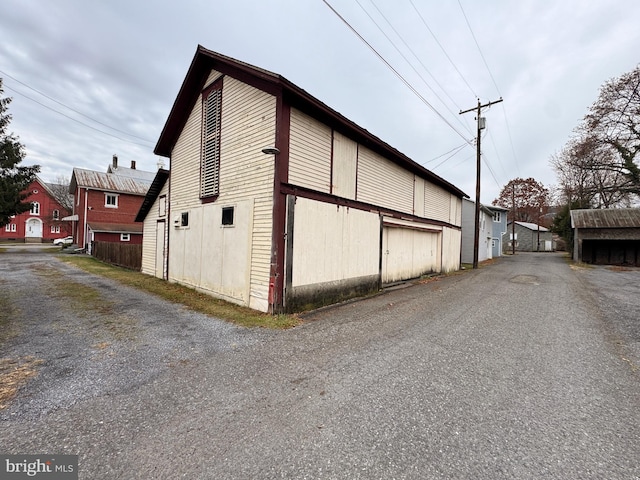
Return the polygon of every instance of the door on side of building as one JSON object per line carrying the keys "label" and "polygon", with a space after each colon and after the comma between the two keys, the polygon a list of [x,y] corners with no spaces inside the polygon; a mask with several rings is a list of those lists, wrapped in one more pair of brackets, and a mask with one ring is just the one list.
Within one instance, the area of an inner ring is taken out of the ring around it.
{"label": "door on side of building", "polygon": [[156,224],[156,237],[155,260],[155,276],[167,280],[165,266],[166,250],[166,224],[165,220],[158,220]]}

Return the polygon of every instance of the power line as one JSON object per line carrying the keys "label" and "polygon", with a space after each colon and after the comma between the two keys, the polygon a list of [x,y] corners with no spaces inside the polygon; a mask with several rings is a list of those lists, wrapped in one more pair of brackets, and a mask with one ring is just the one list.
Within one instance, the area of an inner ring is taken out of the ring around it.
{"label": "power line", "polygon": [[394,69],[388,61],[370,44],[360,34],[354,27],[349,24],[349,22],[336,11],[327,0],[322,0],[325,4],[371,51],[396,75],[412,92],[446,124],[463,139],[470,144],[472,144],[470,140],[469,140],[458,130],[423,97],[396,69]]}
{"label": "power line", "polygon": [[[483,53],[478,42],[462,5],[460,0],[458,0],[458,4],[460,8],[466,23],[480,55],[485,66],[494,85],[498,94],[502,97],[500,90]],[[517,170],[519,175],[519,164],[516,152],[514,147],[508,120],[508,117],[506,113],[506,107],[502,105],[505,122],[507,128],[507,132],[509,139]]]}
{"label": "power line", "polygon": [[460,0],[457,0],[470,32],[486,68],[492,80],[498,94],[502,97],[502,96],[495,80],[486,60],[481,49],[479,44],[471,27],[470,23],[462,6]]}
{"label": "power line", "polygon": [[[0,74],[7,77],[31,90],[79,115],[107,128],[115,131],[152,144],[153,142],[147,139],[118,129],[93,118],[63,103],[40,91],[34,88],[10,75],[0,70]],[[11,91],[21,94],[14,89]],[[29,99],[35,101],[29,97],[22,95]],[[56,110],[50,109],[59,114]],[[47,106],[38,102],[42,106]]]}
{"label": "power line", "polygon": [[28,99],[45,108],[65,117],[66,118],[86,127],[103,134],[117,139],[125,142],[140,146],[147,148],[150,145],[145,145],[134,141],[117,136],[94,127],[78,120],[70,116],[38,101],[8,86],[3,84],[3,88],[4,87],[23,97]]}
{"label": "power line", "polygon": [[[444,88],[405,40],[380,9],[373,0],[370,0],[370,2],[409,51],[436,84],[440,89],[455,106],[460,109],[453,98],[448,94]],[[452,115],[455,115],[446,105],[445,103],[411,63],[398,48],[366,10],[362,6],[358,0],[355,0],[361,8],[389,41],[403,58],[411,67],[424,83]],[[453,117],[458,119],[459,123],[471,134],[466,125],[459,121],[459,117]]]}
{"label": "power line", "polygon": [[433,32],[420,12],[415,5],[412,0],[408,0],[418,15],[424,25],[440,48],[460,77],[472,93],[474,97],[478,98],[478,96],[470,85],[467,81],[463,74],[462,74],[445,49],[439,41],[436,36]]}

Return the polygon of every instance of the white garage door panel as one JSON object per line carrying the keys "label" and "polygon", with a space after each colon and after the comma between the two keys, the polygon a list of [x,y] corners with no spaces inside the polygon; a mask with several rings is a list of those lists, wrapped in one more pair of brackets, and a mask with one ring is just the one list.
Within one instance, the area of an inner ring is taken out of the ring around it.
{"label": "white garage door panel", "polygon": [[437,271],[438,261],[438,251],[439,233],[392,227],[384,227],[383,236],[382,283],[386,284],[418,277],[426,273]]}

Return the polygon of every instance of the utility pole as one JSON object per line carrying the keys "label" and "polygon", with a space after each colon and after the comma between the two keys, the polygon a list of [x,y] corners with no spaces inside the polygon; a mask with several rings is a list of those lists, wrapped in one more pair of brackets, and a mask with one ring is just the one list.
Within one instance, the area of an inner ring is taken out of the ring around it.
{"label": "utility pole", "polygon": [[485,119],[481,115],[481,109],[502,102],[502,97],[499,100],[486,103],[483,106],[478,98],[478,106],[464,111],[460,111],[459,114],[463,114],[473,111],[477,111],[476,117],[477,121],[477,137],[476,144],[477,150],[476,154],[477,158],[476,173],[476,191],[475,214],[475,221],[473,265],[474,270],[478,268],[479,231],[480,209],[480,196],[481,164],[481,130],[485,128]]}

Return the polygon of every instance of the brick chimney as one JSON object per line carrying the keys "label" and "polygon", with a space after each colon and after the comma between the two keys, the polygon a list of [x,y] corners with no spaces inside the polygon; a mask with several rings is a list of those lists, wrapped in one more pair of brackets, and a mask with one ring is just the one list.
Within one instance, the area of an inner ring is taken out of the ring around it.
{"label": "brick chimney", "polygon": [[112,158],[112,167],[115,169],[117,169],[118,165],[118,158],[116,154],[114,154]]}
{"label": "brick chimney", "polygon": [[136,169],[136,162],[135,160],[131,160],[131,169]]}

